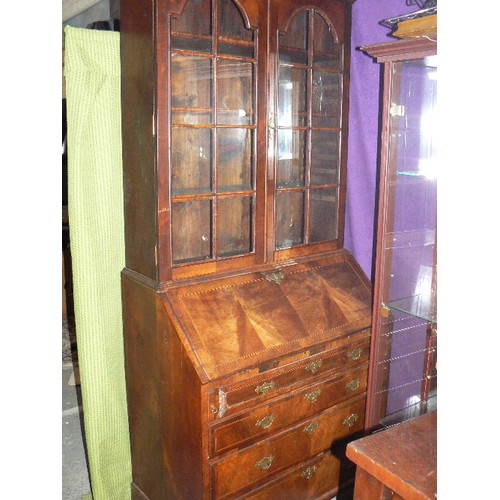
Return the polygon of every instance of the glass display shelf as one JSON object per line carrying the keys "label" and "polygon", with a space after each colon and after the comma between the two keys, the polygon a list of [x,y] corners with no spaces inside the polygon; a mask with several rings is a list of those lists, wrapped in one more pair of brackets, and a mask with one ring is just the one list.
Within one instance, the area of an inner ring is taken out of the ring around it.
{"label": "glass display shelf", "polygon": [[437,323],[437,314],[435,309],[436,297],[436,292],[432,292],[428,294],[419,294],[393,300],[386,304],[384,302],[382,305],[390,309],[405,313],[432,323]]}

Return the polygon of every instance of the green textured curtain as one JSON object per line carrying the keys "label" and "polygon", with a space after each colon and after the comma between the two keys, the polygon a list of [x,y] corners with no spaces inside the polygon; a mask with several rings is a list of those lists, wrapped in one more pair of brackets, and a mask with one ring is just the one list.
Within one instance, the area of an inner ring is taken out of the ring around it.
{"label": "green textured curtain", "polygon": [[125,263],[122,176],[119,33],[65,27],[65,42],[64,71],[66,82],[68,158],[68,210],[69,214],[73,280],[74,308],[82,397],[85,437],[87,445],[92,493],[94,500],[125,500],[130,498],[131,466],[125,382],[120,273]]}

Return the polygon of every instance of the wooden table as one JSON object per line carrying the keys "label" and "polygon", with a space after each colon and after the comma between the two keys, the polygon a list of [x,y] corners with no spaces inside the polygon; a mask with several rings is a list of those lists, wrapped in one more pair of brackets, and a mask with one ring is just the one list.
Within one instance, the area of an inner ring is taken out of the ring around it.
{"label": "wooden table", "polygon": [[352,442],[347,447],[347,457],[357,465],[355,483],[354,500],[378,500],[401,499],[410,500],[433,499],[437,498],[437,410],[390,428]]}

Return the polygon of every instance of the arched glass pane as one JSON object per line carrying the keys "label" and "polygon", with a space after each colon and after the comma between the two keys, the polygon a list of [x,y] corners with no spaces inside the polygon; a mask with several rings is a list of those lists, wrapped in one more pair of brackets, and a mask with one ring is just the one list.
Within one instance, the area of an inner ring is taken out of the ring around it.
{"label": "arched glass pane", "polygon": [[173,49],[205,52],[210,52],[212,49],[212,25],[211,21],[212,17],[212,5],[211,0],[188,0],[181,15],[177,18],[172,16],[171,25],[172,37],[171,41]]}
{"label": "arched glass pane", "polygon": [[308,11],[305,11],[294,18],[285,34],[280,36],[280,42],[279,59],[281,63],[300,64],[307,64],[308,32]]}
{"label": "arched glass pane", "polygon": [[342,44],[336,43],[336,37],[332,29],[326,21],[320,14],[316,13],[314,17],[314,30],[313,53],[313,65],[316,67],[320,67],[339,70],[342,68]]}

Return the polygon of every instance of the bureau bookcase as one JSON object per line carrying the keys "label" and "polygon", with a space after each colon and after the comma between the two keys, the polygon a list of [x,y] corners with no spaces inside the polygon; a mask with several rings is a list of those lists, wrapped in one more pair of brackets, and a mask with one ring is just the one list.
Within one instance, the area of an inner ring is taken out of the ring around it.
{"label": "bureau bookcase", "polygon": [[371,284],[351,254],[343,248],[345,198],[351,11],[352,1],[297,0],[121,0],[121,72],[126,266],[122,274],[125,355],[133,472],[132,493],[133,499],[215,499],[330,498],[352,481],[352,471],[344,455],[346,443],[363,431],[371,323]]}

